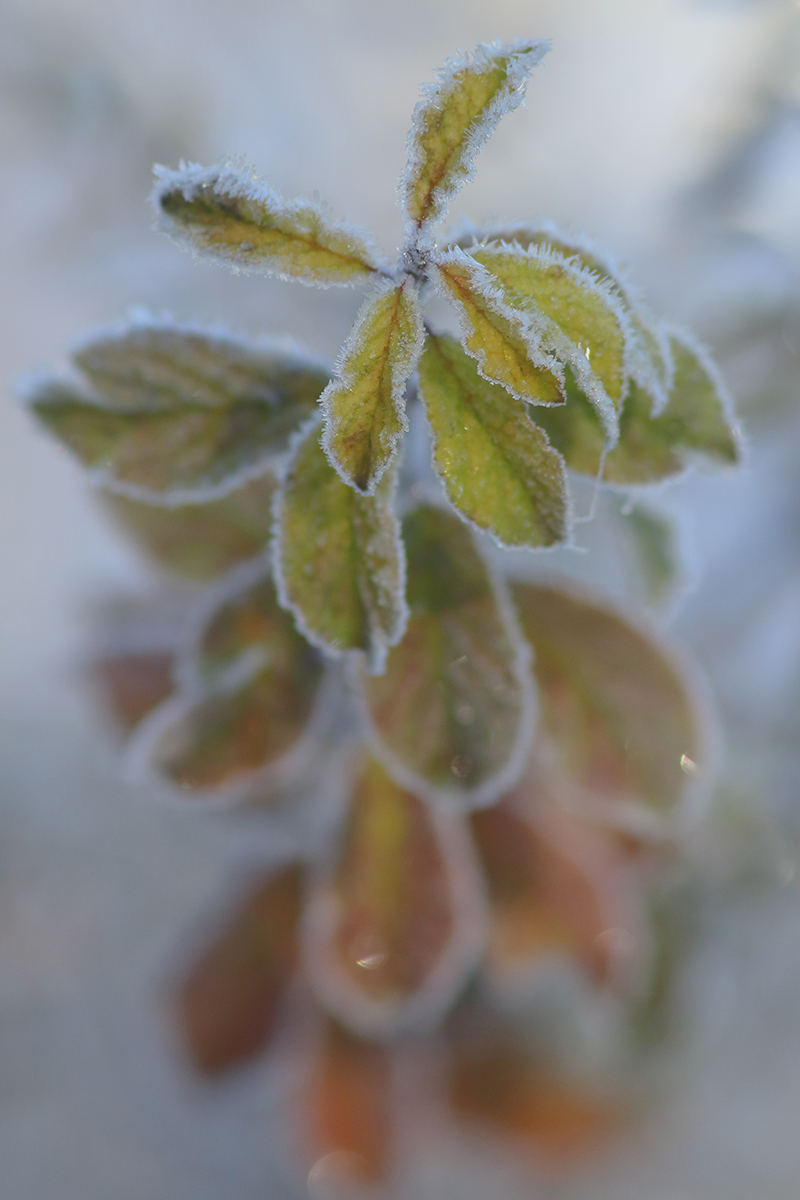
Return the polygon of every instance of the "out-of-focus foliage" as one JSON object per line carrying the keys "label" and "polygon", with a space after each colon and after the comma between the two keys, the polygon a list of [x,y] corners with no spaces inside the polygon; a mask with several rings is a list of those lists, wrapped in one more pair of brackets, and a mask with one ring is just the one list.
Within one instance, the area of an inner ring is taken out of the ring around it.
{"label": "out-of-focus foliage", "polygon": [[[568,1004],[611,1012],[622,1058],[636,1042],[636,1021],[652,998],[660,946],[650,895],[712,778],[707,715],[693,680],[659,634],[606,597],[486,549],[490,541],[525,551],[569,545],[575,534],[572,472],[621,489],[663,482],[697,459],[724,468],[738,462],[741,442],[722,383],[705,350],[652,315],[606,253],[549,225],[516,224],[437,241],[436,226],[501,116],[518,106],[544,43],[489,44],[450,62],[416,108],[400,195],[406,234],[394,271],[372,250],[369,236],[333,218],[315,201],[287,201],[239,166],[159,168],[153,202],[160,224],[175,239],[226,265],[320,286],[365,284],[371,289],[332,371],[301,351],[147,319],[92,338],[73,356],[80,380],[39,379],[27,389],[33,414],[84,463],[119,521],[160,567],[198,582],[176,645],[102,656],[96,668],[124,725],[133,730],[128,763],[190,803],[240,804],[284,829],[282,863],[258,874],[176,985],[174,1009],[188,1055],[203,1074],[219,1075],[262,1053],[280,1055],[299,1037],[307,1057],[300,1120],[318,1184],[387,1182],[399,1165],[398,1076],[427,1047],[440,1108],[454,1121],[504,1132],[555,1158],[591,1147],[630,1120],[624,1085],[599,1088],[542,1056],[531,1034],[538,996],[565,977]],[[636,494],[606,509],[655,603],[669,591],[675,571],[670,526]],[[438,328],[425,303],[447,301],[459,336]],[[296,835],[309,808],[315,836]]]}

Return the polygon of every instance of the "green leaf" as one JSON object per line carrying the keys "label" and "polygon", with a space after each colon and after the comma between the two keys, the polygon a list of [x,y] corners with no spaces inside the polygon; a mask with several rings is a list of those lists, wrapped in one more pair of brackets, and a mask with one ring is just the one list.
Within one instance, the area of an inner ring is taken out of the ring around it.
{"label": "green leaf", "polygon": [[[621,485],[653,483],[682,472],[694,461],[713,466],[734,466],[741,458],[740,436],[732,421],[731,406],[716,370],[706,354],[684,335],[672,334],[671,349],[675,364],[674,384],[666,406],[657,418],[651,416],[651,397],[636,384],[632,384],[621,415],[619,443],[604,456],[603,479],[608,483]],[[600,470],[604,436],[592,407],[568,373],[567,380],[567,405],[561,410],[540,411],[537,420],[571,469],[594,476]]]}
{"label": "green leaf", "polygon": [[276,575],[282,603],[292,611],[299,627],[310,641],[336,656],[353,649],[367,652],[371,670],[381,670],[387,648],[401,638],[405,626],[404,561],[398,523],[391,510],[396,477],[393,470],[384,475],[373,496],[363,496],[341,481],[320,445],[320,423],[313,419],[296,442],[277,504],[275,549]]}
{"label": "green leaf", "polygon": [[312,717],[319,700],[323,668],[318,652],[296,631],[291,616],[279,606],[265,563],[246,564],[206,598],[198,632],[180,664],[180,694],[157,710],[142,727],[130,752],[134,763],[145,763],[168,783],[186,792],[238,798],[264,779],[286,779],[304,762],[304,745],[312,736]]}
{"label": "green leaf", "polygon": [[434,438],[434,462],[443,479],[449,499],[465,517],[509,546],[540,546],[565,541],[568,531],[568,505],[563,460],[549,445],[546,437],[529,418],[524,404],[479,375],[475,365],[452,337],[430,335],[419,367],[420,386]]}
{"label": "green leaf", "polygon": [[520,774],[529,748],[533,718],[533,698],[526,656],[506,604],[478,552],[469,529],[457,517],[434,507],[419,507],[407,515],[402,526],[408,559],[407,598],[411,615],[404,638],[388,655],[385,674],[361,682],[368,716],[375,736],[376,751],[398,781],[421,796],[472,806],[493,802]]}
{"label": "green leaf", "polygon": [[157,168],[153,202],[162,228],[176,239],[191,244],[201,255],[226,263],[237,270],[261,272],[320,286],[345,285],[363,282],[380,270],[367,233],[347,224],[334,221],[320,205],[301,199],[285,201],[252,175],[225,164],[205,168],[192,164],[176,171]]}
{"label": "green leaf", "polygon": [[236,912],[194,964],[177,990],[175,1005],[180,1029],[194,1065],[205,1074],[215,1076],[251,1059],[269,1043],[275,1027],[279,1007],[296,968],[297,954],[296,939],[301,897],[301,873],[298,866],[292,864],[257,884],[240,903]]}
{"label": "green leaf", "polygon": [[615,441],[618,415],[628,384],[625,350],[628,322],[623,308],[610,289],[579,263],[545,247],[531,247],[524,250],[515,246],[476,246],[469,252],[489,273],[496,286],[500,286],[505,302],[529,317],[536,344],[542,351],[553,354],[571,368],[581,388],[594,404],[609,440]]}
{"label": "green leaf", "polygon": [[522,103],[528,76],[547,51],[547,43],[518,41],[506,45],[494,43],[479,45],[473,55],[448,60],[437,83],[427,89],[427,95],[416,106],[408,144],[409,161],[401,183],[402,204],[410,227],[410,237],[439,218],[449,201],[474,174],[473,160],[484,141],[492,134],[502,116]]}
{"label": "green leaf", "polygon": [[500,384],[516,398],[540,405],[564,405],[563,372],[557,360],[542,351],[525,318],[505,302],[489,272],[469,256],[456,249],[436,257],[430,264],[430,277],[440,294],[455,305],[461,323],[463,348],[477,361],[480,374],[488,381]]}
{"label": "green leaf", "polygon": [[695,801],[704,786],[709,767],[707,733],[694,685],[664,646],[609,608],[566,589],[513,583],[512,592],[523,630],[534,650],[536,679],[540,690],[542,731],[552,746],[550,766],[557,774],[558,799],[575,811],[647,837],[675,831],[676,823]]}
{"label": "green leaf", "polygon": [[517,246],[524,250],[535,246],[554,251],[586,268],[608,288],[622,305],[628,320],[626,331],[626,364],[632,379],[652,397],[654,415],[663,410],[673,380],[674,368],[666,333],[647,308],[636,290],[623,277],[617,266],[607,254],[585,238],[563,232],[547,221],[540,225],[522,224],[476,228],[471,229],[452,243],[470,253],[483,244],[492,249],[505,245]]}
{"label": "green leaf", "polygon": [[360,768],[338,858],[330,873],[312,885],[305,922],[304,959],[311,982],[324,1006],[352,1030],[366,1037],[387,1037],[405,1029],[430,1025],[453,1000],[482,953],[485,922],[482,887],[464,825],[455,815],[438,812],[398,785],[375,760],[367,758]]}
{"label": "green leaf", "polygon": [[220,335],[138,323],[117,334],[104,335],[83,346],[76,359],[98,389],[94,392],[52,379],[35,385],[28,398],[36,416],[90,468],[94,482],[131,498],[155,504],[177,505],[204,502],[229,493],[247,478],[263,474],[270,460],[285,451],[291,435],[315,408],[319,396],[330,377],[324,370],[280,349],[250,347]]}
{"label": "green leaf", "polygon": [[422,348],[423,326],[416,286],[407,275],[400,284],[386,280],[366,302],[357,319],[337,365],[337,378],[330,383],[320,398],[326,422],[323,444],[334,466],[344,481],[361,492],[371,494],[395,455],[398,443],[408,425],[405,413],[404,393],[406,384],[417,363]]}
{"label": "green leaf", "polygon": [[175,574],[204,582],[215,579],[240,563],[256,556],[263,551],[270,537],[272,522],[271,503],[277,484],[276,476],[270,471],[219,499],[205,503],[166,508],[143,503],[106,491],[102,498],[116,520],[162,567]]}

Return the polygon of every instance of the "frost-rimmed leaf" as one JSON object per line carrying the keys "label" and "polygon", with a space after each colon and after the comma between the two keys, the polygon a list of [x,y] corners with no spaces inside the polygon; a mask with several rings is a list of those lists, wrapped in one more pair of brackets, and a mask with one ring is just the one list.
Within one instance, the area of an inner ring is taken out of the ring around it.
{"label": "frost-rimmed leaf", "polygon": [[461,514],[477,526],[490,531],[500,543],[511,546],[547,546],[566,540],[569,530],[569,502],[562,456],[551,448],[545,434],[530,420],[525,406],[504,389],[481,378],[473,360],[465,354],[455,339],[445,335],[429,335],[419,368],[420,389],[433,435],[433,458],[449,499]]}
{"label": "frost-rimmed leaf", "polygon": [[81,340],[74,349],[72,360],[107,406],[119,412],[170,410],[189,404],[218,409],[235,402],[259,401],[275,410],[290,409],[299,414],[311,412],[330,376],[329,368],[289,339],[247,339],[213,327],[176,323],[139,312],[132,320],[95,332]]}
{"label": "frost-rimmed leaf", "polygon": [[540,694],[541,716],[537,762],[545,786],[552,777],[552,792],[561,804],[577,814],[645,838],[672,836],[694,817],[708,790],[714,764],[710,710],[697,679],[658,636],[604,602],[565,583],[535,585],[514,582],[510,587],[522,628],[534,650],[536,679]]}
{"label": "frost-rimmed leaf", "polygon": [[590,826],[556,807],[533,771],[498,805],[471,814],[471,827],[488,886],[491,917],[489,945],[484,968],[491,985],[503,995],[524,997],[550,966],[570,961],[581,966],[593,983],[629,996],[641,986],[649,948],[644,935],[642,899],[635,889],[631,866],[610,833]]}
{"label": "frost-rimmed leaf", "polygon": [[302,771],[325,731],[332,701],[320,655],[296,630],[291,616],[277,602],[267,557],[241,565],[207,592],[189,625],[189,635],[176,669],[180,691],[147,718],[134,736],[128,752],[130,774],[168,785],[193,801],[225,804],[257,789],[262,793],[289,785]]}
{"label": "frost-rimmed leaf", "polygon": [[563,405],[565,399],[563,387],[563,369],[556,359],[543,351],[526,315],[512,308],[506,301],[491,274],[473,258],[457,248],[438,255],[429,265],[430,278],[442,296],[454,304],[459,316],[464,349],[477,361],[479,373],[488,381],[500,384],[516,398],[542,406]]}
{"label": "frost-rimmed leaf", "polygon": [[403,533],[408,561],[407,598],[410,616],[403,640],[389,652],[383,675],[361,679],[360,685],[375,752],[401,785],[431,801],[458,809],[490,804],[517,780],[524,766],[534,725],[535,699],[529,668],[529,656],[502,587],[490,574],[469,529],[456,515],[425,505],[413,510],[404,517]]}
{"label": "frost-rimmed leaf", "polygon": [[390,1168],[393,1147],[391,1062],[388,1047],[358,1037],[326,1015],[321,1035],[311,1049],[312,1058],[299,1116],[309,1145],[304,1156],[310,1168],[308,1180],[311,1194],[347,1194],[352,1189],[377,1184],[385,1180]]}
{"label": "frost-rimmed leaf", "polygon": [[206,503],[167,508],[144,503],[110,492],[103,493],[103,500],[120,526],[137,541],[157,563],[171,573],[202,582],[208,582],[226,573],[238,564],[261,554],[269,540],[272,526],[272,500],[277,484],[276,474],[271,470],[216,500]]}
{"label": "frost-rimmed leaf", "polygon": [[530,335],[541,352],[553,354],[571,369],[583,391],[594,404],[608,440],[612,444],[616,440],[617,420],[628,385],[629,370],[626,355],[626,344],[629,322],[623,306],[612,289],[574,258],[568,258],[547,247],[534,246],[524,249],[511,244],[473,246],[469,254],[488,271],[495,285],[500,287],[505,304],[529,317]]}
{"label": "frost-rimmed leaf", "polygon": [[229,919],[191,967],[177,989],[174,1002],[181,1033],[196,1069],[214,1077],[249,1060],[268,1044],[273,1033],[280,1005],[294,972],[297,960],[297,928],[300,915],[301,869],[294,863],[259,881],[241,899]]}
{"label": "frost-rimmed leaf", "polygon": [[336,377],[319,397],[325,416],[324,447],[334,467],[345,482],[363,493],[371,494],[394,458],[399,440],[408,427],[404,398],[406,384],[418,361],[423,342],[423,324],[416,286],[409,275],[399,283],[389,280],[382,282],[362,307],[336,366]]}
{"label": "frost-rimmed leaf", "polygon": [[307,973],[322,1003],[353,1031],[367,1037],[387,1038],[407,1029],[430,1028],[452,1002],[482,954],[485,930],[485,900],[466,827],[458,816],[432,808],[396,783],[374,758],[365,758],[355,783],[352,805],[336,864],[312,886],[304,921],[303,953]]}
{"label": "frost-rimmed leaf", "polygon": [[658,417],[651,417],[651,397],[633,382],[620,417],[619,443],[606,454],[603,462],[603,434],[592,407],[568,372],[567,379],[567,405],[560,411],[544,411],[536,417],[571,469],[594,476],[603,464],[603,482],[620,486],[652,484],[684,472],[690,464],[714,468],[735,466],[741,459],[741,437],[733,417],[732,406],[726,390],[708,354],[686,334],[673,332],[669,338],[675,367],[673,387],[666,405]]}
{"label": "frost-rimmed leaf", "polygon": [[136,500],[170,506],[205,502],[222,496],[265,471],[273,459],[285,451],[291,436],[313,409],[330,376],[326,370],[280,345],[251,346],[215,332],[138,323],[87,341],[77,355],[104,391],[98,392],[68,381],[42,379],[26,388],[26,398],[38,419],[88,466],[93,483]]}
{"label": "frost-rimmed leaf", "polygon": [[425,89],[426,95],[416,106],[408,142],[409,160],[400,184],[403,210],[408,222],[408,238],[413,244],[421,231],[440,217],[449,201],[474,174],[473,161],[479,149],[493,132],[502,116],[523,102],[528,75],[550,49],[547,42],[518,40],[506,45],[496,42],[479,45],[473,54],[448,59],[436,82]]}
{"label": "frost-rimmed leaf", "polygon": [[276,495],[274,549],[275,575],[282,604],[293,612],[298,627],[313,644],[336,656],[351,650],[365,650],[372,671],[381,671],[388,648],[401,638],[408,617],[404,598],[405,566],[399,523],[393,513],[395,470],[384,475],[373,496],[362,496],[342,481],[328,460],[320,443],[320,421],[314,417],[297,437],[285,473],[282,490]]}
{"label": "frost-rimmed leaf", "polygon": [[188,242],[201,256],[228,264],[236,270],[277,274],[281,278],[324,287],[364,282],[381,269],[367,233],[344,222],[335,221],[320,204],[302,199],[286,201],[252,174],[225,162],[208,168],[195,164],[183,165],[176,171],[157,166],[153,203],[161,228],[181,243]]}
{"label": "frost-rimmed leaf", "polygon": [[550,248],[566,257],[575,259],[610,288],[623,305],[630,321],[626,333],[626,359],[631,378],[652,397],[654,417],[664,408],[673,381],[674,367],[669,342],[664,326],[655,318],[643,301],[638,290],[624,276],[610,255],[602,248],[586,237],[562,230],[548,220],[540,223],[522,223],[498,226],[467,226],[466,231],[453,239],[452,244],[469,252],[479,245],[515,244],[524,249],[531,247]]}

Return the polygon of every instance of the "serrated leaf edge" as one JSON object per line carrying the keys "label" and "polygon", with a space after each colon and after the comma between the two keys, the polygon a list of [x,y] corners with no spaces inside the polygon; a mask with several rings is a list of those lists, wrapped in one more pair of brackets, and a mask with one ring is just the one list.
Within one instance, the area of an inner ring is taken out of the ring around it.
{"label": "serrated leaf edge", "polygon": [[[584,350],[561,331],[555,322],[531,304],[529,327],[533,334],[547,344],[545,349],[570,366],[581,389],[593,405],[605,432],[607,449],[612,449],[618,439],[619,416],[628,390],[631,371],[630,355],[633,331],[628,314],[610,286],[596,274],[577,260],[543,246],[521,247],[517,245],[500,243],[489,246],[482,244],[471,248],[471,254],[484,248],[500,256],[523,258],[547,266],[558,266],[607,305],[619,323],[623,339],[623,378],[620,398],[618,402],[611,398],[593,370]],[[491,274],[491,268],[484,268]]]}
{"label": "serrated leaf edge", "polygon": [[[565,501],[564,540],[547,545],[524,545],[505,542],[490,528],[480,525],[461,510],[452,500],[448,492],[445,473],[436,461],[434,454],[437,439],[427,411],[427,407],[424,402],[421,406],[421,417],[430,440],[431,453],[430,460],[439,488],[435,491],[430,487],[426,489],[424,484],[414,484],[417,489],[415,504],[424,497],[431,503],[449,510],[479,536],[489,538],[493,544],[502,550],[517,553],[549,553],[573,545],[575,514],[573,497],[563,455],[551,445],[544,430],[536,427],[547,439],[549,448],[560,461],[562,468],[563,492]],[[537,425],[533,417],[529,414],[532,424]],[[494,381],[496,386],[503,386]]]}
{"label": "serrated leaf edge", "polygon": [[[402,640],[408,619],[408,610],[405,598],[406,572],[406,560],[400,525],[393,503],[398,484],[396,477],[386,503],[386,508],[392,517],[395,530],[395,542],[400,567],[398,617],[397,624],[388,637],[376,638],[371,650],[342,648],[333,646],[308,626],[302,612],[290,598],[282,567],[282,522],[285,479],[298,448],[313,427],[322,428],[321,414],[314,414],[292,436],[288,451],[281,464],[279,482],[272,499],[272,527],[270,548],[273,576],[279,604],[293,616],[296,627],[309,643],[322,651],[331,659],[346,660],[353,657],[362,657],[367,661],[369,674],[382,674],[389,649]],[[355,497],[367,498],[351,488]]]}
{"label": "serrated leaf edge", "polygon": [[516,398],[535,407],[535,402],[486,374],[484,369],[485,357],[468,349],[465,343],[473,331],[466,317],[454,302],[449,291],[439,278],[439,271],[450,262],[466,267],[476,281],[476,288],[484,299],[488,300],[497,314],[514,326],[520,339],[525,345],[530,360],[534,367],[550,372],[556,379],[563,397],[562,403],[566,403],[566,397],[563,368],[555,356],[547,354],[531,340],[531,324],[520,311],[510,307],[506,302],[501,289],[493,283],[491,274],[478,262],[459,249],[436,255],[430,262],[431,282],[438,295],[447,302],[457,312],[462,347],[467,354],[475,360],[480,375],[488,382],[503,387]]}
{"label": "serrated leaf edge", "polygon": [[[409,427],[405,403],[405,388],[415,370],[424,347],[425,333],[418,288],[411,276],[405,275],[402,279],[381,281],[365,300],[358,312],[353,325],[335,363],[334,377],[317,400],[323,411],[324,426],[321,438],[321,445],[330,464],[344,484],[363,496],[374,495],[379,483],[396,459],[400,445]],[[393,407],[402,428],[388,439],[391,451],[384,465],[373,475],[366,489],[357,488],[339,461],[332,447],[335,431],[330,405],[330,394],[347,388],[351,381],[347,371],[347,362],[357,348],[357,342],[376,302],[393,291],[409,290],[417,319],[417,335],[413,343],[402,356],[394,359],[391,366]]]}
{"label": "serrated leaf edge", "polygon": [[[494,131],[501,117],[523,103],[528,76],[550,51],[551,43],[546,40],[527,41],[521,38],[505,45],[496,39],[488,43],[480,43],[471,54],[461,53],[447,58],[443,66],[435,72],[437,78],[431,83],[421,85],[422,96],[415,106],[407,141],[408,160],[398,185],[401,210],[405,219],[405,245],[407,250],[432,244],[429,232],[445,212],[450,201],[475,175],[475,156]],[[407,200],[415,176],[425,161],[416,139],[423,113],[438,102],[458,71],[466,68],[487,66],[503,52],[512,58],[507,77],[508,86],[499,93],[487,108],[480,120],[475,123],[465,140],[462,157],[465,173],[448,188],[442,188],[431,206],[431,212],[419,223],[408,215]],[[533,61],[524,64],[519,60],[522,54],[534,54]]]}
{"label": "serrated leaf edge", "polygon": [[[176,170],[157,163],[154,167],[155,182],[151,192],[150,203],[155,219],[156,228],[167,235],[174,243],[185,249],[189,247],[197,260],[226,266],[234,272],[270,275],[291,282],[297,282],[314,287],[353,287],[365,282],[369,271],[379,274],[387,273],[389,268],[381,259],[369,232],[348,222],[335,220],[325,205],[300,197],[287,201],[257,176],[254,170],[247,171],[237,160],[223,160],[208,167],[182,160]],[[202,186],[221,182],[235,196],[282,210],[288,215],[300,210],[310,211],[334,231],[359,243],[364,252],[365,277],[361,279],[334,280],[319,278],[312,279],[260,263],[242,261],[223,251],[204,250],[190,235],[181,233],[175,223],[162,209],[159,198],[167,190],[179,190],[189,202]]]}

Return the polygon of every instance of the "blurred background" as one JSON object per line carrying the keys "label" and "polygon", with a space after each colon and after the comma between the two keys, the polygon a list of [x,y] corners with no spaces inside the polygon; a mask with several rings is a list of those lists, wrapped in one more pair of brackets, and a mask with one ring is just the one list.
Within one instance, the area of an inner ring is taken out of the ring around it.
{"label": "blurred background", "polygon": [[[77,467],[27,418],[13,398],[14,381],[32,369],[65,365],[70,344],[87,328],[116,321],[133,305],[251,333],[289,333],[332,359],[349,327],[360,296],[315,291],[200,265],[152,230],[147,204],[152,164],[242,155],[286,195],[321,195],[337,215],[370,226],[390,254],[401,236],[394,194],[418,87],[449,54],[492,38],[550,37],[555,48],[529,85],[527,106],[508,117],[479,159],[477,177],[452,208],[477,222],[545,216],[596,238],[627,266],[657,312],[692,327],[716,354],[736,399],[749,444],[748,466],[739,474],[713,478],[691,474],[658,498],[676,521],[688,586],[661,618],[707,675],[720,712],[725,752],[716,808],[695,839],[691,948],[678,986],[682,1036],[671,1058],[674,1075],[636,1140],[566,1179],[536,1179],[509,1162],[468,1172],[410,1169],[408,1197],[527,1196],[628,1200],[790,1200],[800,1192],[800,478],[800,10],[797,0],[410,0],[398,6],[358,0],[138,0],[0,0],[0,564],[0,1150],[4,1200],[242,1200],[298,1194],[275,1165],[267,1135],[269,1091],[258,1068],[207,1093],[179,1071],[161,1008],[162,985],[183,935],[216,896],[243,841],[235,823],[178,812],[120,778],[114,738],[81,678],[93,606],[118,591],[144,592],[152,585],[143,564],[97,509]],[[599,549],[584,571],[624,595],[629,584]]]}

